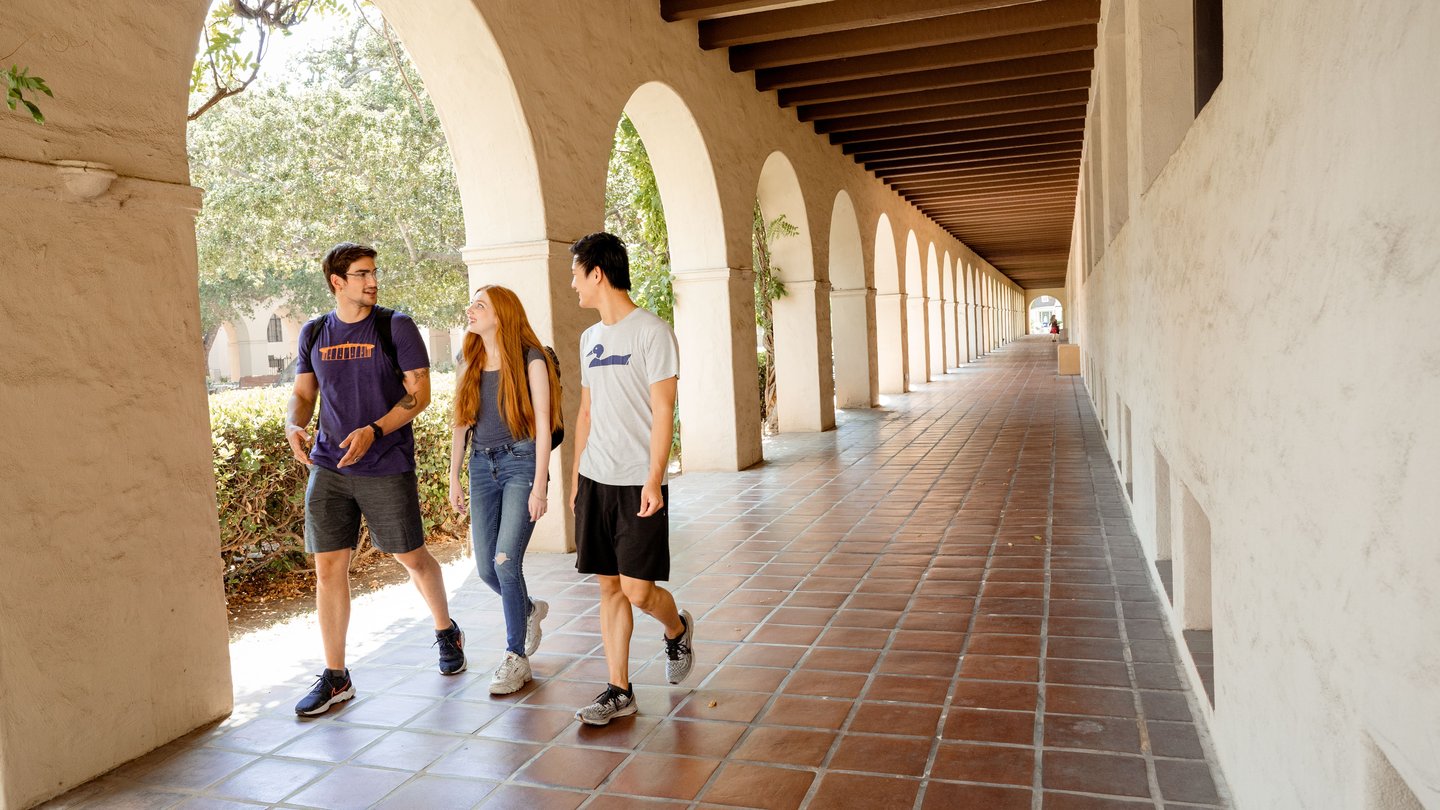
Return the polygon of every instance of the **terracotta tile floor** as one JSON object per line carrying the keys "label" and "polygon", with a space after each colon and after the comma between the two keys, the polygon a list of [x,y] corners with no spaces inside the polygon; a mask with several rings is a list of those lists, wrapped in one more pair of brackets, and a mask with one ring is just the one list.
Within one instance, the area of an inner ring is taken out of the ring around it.
{"label": "terracotta tile floor", "polygon": [[[697,618],[698,664],[688,684],[665,685],[655,623],[638,618],[633,677],[641,713],[603,728],[581,727],[570,715],[604,684],[594,583],[574,574],[571,556],[536,555],[526,561],[534,592],[552,602],[534,684],[511,698],[490,699],[487,670],[503,647],[498,601],[471,576],[451,603],[468,633],[472,670],[451,679],[435,674],[429,628],[412,593],[380,631],[352,627],[352,644],[367,649],[351,663],[360,698],[320,719],[299,720],[290,711],[319,664],[302,659],[267,683],[237,682],[236,714],[64,796],[50,806],[165,808],[317,807],[470,808],[1165,808],[1223,806],[1225,791],[1209,761],[1169,635],[1095,418],[1078,377],[1055,377],[1053,344],[1024,340],[875,410],[843,413],[837,431],[767,441],[767,464],[738,474],[688,474],[672,483],[673,589]],[[237,656],[255,657],[253,645],[235,647]],[[310,656],[319,638],[301,636]]]}

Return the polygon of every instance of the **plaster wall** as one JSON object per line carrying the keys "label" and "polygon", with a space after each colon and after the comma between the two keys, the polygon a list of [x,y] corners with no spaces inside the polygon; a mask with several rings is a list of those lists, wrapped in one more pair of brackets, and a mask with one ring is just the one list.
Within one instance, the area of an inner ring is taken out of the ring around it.
{"label": "plaster wall", "polygon": [[[1439,155],[1431,142],[1440,124],[1432,77],[1440,73],[1433,33],[1440,28],[1440,7],[1424,0],[1329,5],[1323,14],[1302,0],[1225,4],[1224,82],[1148,185],[1156,157],[1138,129],[1146,114],[1129,116],[1128,149],[1146,145],[1136,183],[1105,185],[1105,196],[1127,187],[1128,205],[1082,190],[1076,207],[1091,226],[1075,228],[1067,290],[1090,389],[1102,413],[1121,401],[1131,412],[1135,523],[1149,554],[1174,555],[1180,570],[1186,537],[1166,550],[1167,534],[1191,515],[1171,511],[1177,493],[1188,492],[1209,527],[1216,696],[1209,725],[1237,808],[1317,808],[1440,807],[1440,624],[1440,545],[1434,541],[1433,499],[1440,480],[1440,352],[1418,327],[1402,322],[1403,303],[1440,297]],[[1086,246],[1086,234],[1105,236],[1093,220],[1127,208],[1130,218],[1114,237]],[[1131,102],[1165,103],[1158,88],[1144,84]],[[1085,178],[1094,178],[1095,144],[1087,141]],[[1167,481],[1156,484],[1157,457],[1168,463]],[[1113,53],[1101,53],[1096,64],[1114,67]]]}

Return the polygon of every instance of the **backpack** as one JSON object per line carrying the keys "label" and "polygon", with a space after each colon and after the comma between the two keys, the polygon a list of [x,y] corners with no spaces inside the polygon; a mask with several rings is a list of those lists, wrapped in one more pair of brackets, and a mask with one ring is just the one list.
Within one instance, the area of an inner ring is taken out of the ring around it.
{"label": "backpack", "polygon": [[[552,403],[552,409],[559,409],[560,420],[561,424],[551,431],[551,447],[552,451],[559,448],[565,437],[565,430],[563,420],[563,409],[559,402]],[[560,366],[557,355],[551,347],[542,345],[542,349],[548,357],[556,372],[557,383],[560,377]],[[475,429],[473,425],[466,430],[464,442],[467,448],[470,444]]]}
{"label": "backpack", "polygon": [[[393,339],[392,321],[395,311],[386,307],[375,306],[373,311],[378,342],[384,356],[388,359],[391,370],[397,380],[403,385],[404,372],[400,368],[397,349]],[[305,326],[306,341],[301,348],[301,356],[308,360],[318,339],[320,329],[328,312],[309,320]],[[317,425],[320,419],[317,412]],[[325,430],[321,424],[320,429]]]}

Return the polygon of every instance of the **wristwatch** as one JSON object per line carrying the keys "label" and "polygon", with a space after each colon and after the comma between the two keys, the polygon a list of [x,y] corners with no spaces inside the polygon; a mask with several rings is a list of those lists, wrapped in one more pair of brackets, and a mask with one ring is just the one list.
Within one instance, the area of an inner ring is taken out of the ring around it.
{"label": "wristwatch", "polygon": [[384,433],[377,423],[373,422],[367,426],[374,432],[374,437],[377,441],[383,437]]}

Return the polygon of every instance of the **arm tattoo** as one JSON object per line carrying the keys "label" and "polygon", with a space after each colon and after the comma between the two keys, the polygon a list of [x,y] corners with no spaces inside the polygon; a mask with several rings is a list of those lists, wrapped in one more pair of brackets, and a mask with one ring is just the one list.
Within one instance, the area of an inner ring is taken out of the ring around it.
{"label": "arm tattoo", "polygon": [[430,375],[430,371],[427,367],[420,369],[416,369],[406,373],[405,376],[412,382],[417,382],[428,379]]}
{"label": "arm tattoo", "polygon": [[413,394],[407,393],[398,404],[406,410],[414,409],[417,404],[417,400]]}

